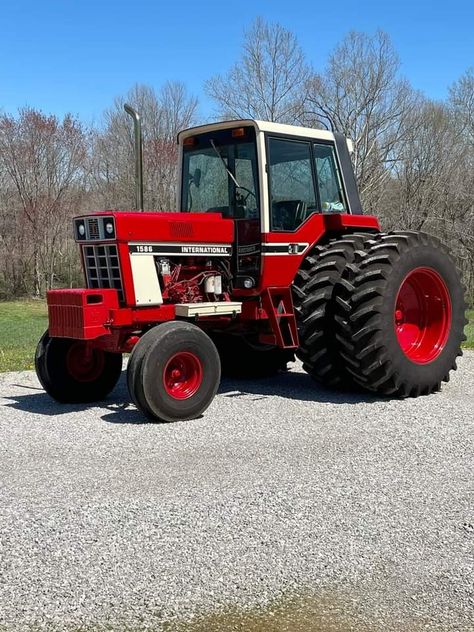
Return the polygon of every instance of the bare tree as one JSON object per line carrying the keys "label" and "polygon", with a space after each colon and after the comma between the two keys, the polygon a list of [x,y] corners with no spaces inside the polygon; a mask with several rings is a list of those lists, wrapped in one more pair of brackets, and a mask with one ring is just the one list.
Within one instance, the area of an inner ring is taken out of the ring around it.
{"label": "bare tree", "polygon": [[178,82],[173,82],[167,81],[161,89],[158,96],[161,109],[160,116],[161,135],[169,141],[175,143],[178,133],[196,122],[198,103],[197,97],[189,95],[184,83]]}
{"label": "bare tree", "polygon": [[28,294],[30,290],[29,284],[30,276],[29,264],[30,254],[27,248],[26,237],[20,226],[21,209],[16,191],[7,173],[0,166],[0,298],[8,298],[12,296]]}
{"label": "bare tree", "polygon": [[378,214],[385,228],[404,228],[426,231],[439,237],[449,247],[462,269],[465,281],[472,297],[474,290],[474,208],[473,202],[474,178],[472,167],[472,153],[467,144],[464,126],[460,126],[457,118],[447,104],[424,99],[406,120],[403,140],[397,148],[397,162],[393,164],[381,195],[381,202]]}
{"label": "bare tree", "polygon": [[[457,122],[461,127],[465,135],[465,139],[470,145],[472,151],[474,148],[474,67],[465,72],[461,78],[454,82],[450,89],[449,103],[456,117]],[[474,161],[474,152],[472,156]]]}
{"label": "bare tree", "polygon": [[397,158],[393,151],[403,136],[405,118],[415,109],[417,97],[407,82],[398,77],[399,60],[388,35],[380,30],[373,37],[357,32],[350,32],[331,54],[325,72],[313,76],[308,83],[308,92],[303,123],[342,132],[354,142],[353,161],[363,201],[368,209],[375,208],[380,198],[381,187],[390,175],[390,166]]}
{"label": "bare tree", "polygon": [[474,69],[470,68],[450,87],[448,103],[458,135],[457,155],[463,159],[462,167],[458,171],[455,185],[459,206],[458,212],[459,216],[457,236],[458,240],[458,248],[464,256],[465,279],[468,287],[471,303],[474,303]]}
{"label": "bare tree", "polygon": [[386,210],[389,214],[393,223],[415,230],[423,230],[428,226],[432,228],[439,224],[435,232],[445,232],[446,222],[452,223],[456,218],[456,208],[459,190],[455,193],[455,183],[464,163],[464,156],[459,147],[459,134],[454,125],[449,110],[445,105],[425,100],[405,121],[405,131],[403,141],[397,149],[398,160],[390,172],[392,188],[397,190],[396,207],[390,209],[390,204],[386,204]]}
{"label": "bare tree", "polygon": [[309,74],[309,69],[303,52],[294,34],[280,25],[268,23],[258,17],[250,29],[245,34],[241,58],[228,72],[225,76],[218,75],[208,80],[205,85],[206,93],[217,102],[220,115],[225,118],[252,118],[287,123],[295,122],[301,114],[305,87]]}
{"label": "bare tree", "polygon": [[47,116],[32,108],[26,108],[19,111],[18,117],[0,115],[0,166],[8,178],[6,189],[17,213],[10,217],[10,229],[14,232],[17,247],[25,260],[30,256],[34,293],[37,297],[53,286],[61,254],[61,247],[70,229],[69,220],[79,206],[84,184],[84,173],[88,144],[87,134],[82,125],[70,115],[66,115],[62,121],[51,115]]}
{"label": "bare tree", "polygon": [[167,82],[157,94],[151,87],[140,85],[134,86],[125,97],[120,97],[116,99],[113,107],[105,113],[105,129],[96,133],[93,169],[96,193],[100,204],[117,208],[134,208],[134,202],[134,150],[133,129],[129,118],[123,111],[124,102],[128,102],[139,111],[143,122],[142,126],[144,143],[144,173],[145,201],[147,208],[155,210],[170,210],[175,207],[176,189],[176,173],[177,151],[176,138],[178,131],[194,124],[197,110],[197,98],[189,96],[183,84],[176,82]]}

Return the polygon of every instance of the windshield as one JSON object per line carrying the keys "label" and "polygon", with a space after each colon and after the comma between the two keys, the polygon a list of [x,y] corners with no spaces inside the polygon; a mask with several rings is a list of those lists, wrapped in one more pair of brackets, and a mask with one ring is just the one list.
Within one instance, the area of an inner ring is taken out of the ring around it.
{"label": "windshield", "polygon": [[183,171],[181,212],[221,212],[225,217],[255,219],[259,216],[258,176],[256,155],[255,132],[254,127],[246,127],[235,130],[222,130],[193,137],[192,143],[183,147]]}

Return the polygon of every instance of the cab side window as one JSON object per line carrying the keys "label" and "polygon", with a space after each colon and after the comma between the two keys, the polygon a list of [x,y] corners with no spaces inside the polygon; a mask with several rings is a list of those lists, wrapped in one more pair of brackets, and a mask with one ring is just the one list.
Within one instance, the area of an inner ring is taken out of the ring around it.
{"label": "cab side window", "polygon": [[269,166],[271,213],[272,231],[294,231],[311,214],[317,211],[316,198],[315,194],[310,143],[276,138],[269,138],[268,146],[269,150]]}
{"label": "cab side window", "polygon": [[334,212],[346,212],[347,208],[343,192],[340,175],[335,156],[335,151],[333,145],[319,144],[314,144],[314,151],[317,179],[321,203],[321,209],[323,213]]}

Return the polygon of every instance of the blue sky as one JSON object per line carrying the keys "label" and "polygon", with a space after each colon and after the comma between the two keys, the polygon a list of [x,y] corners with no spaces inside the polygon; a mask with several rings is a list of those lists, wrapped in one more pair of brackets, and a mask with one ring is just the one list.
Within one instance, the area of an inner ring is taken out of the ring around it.
{"label": "blue sky", "polygon": [[244,29],[259,15],[270,21],[277,21],[296,34],[310,61],[317,68],[322,68],[329,51],[351,29],[372,33],[379,27],[390,34],[402,61],[402,73],[417,87],[433,98],[445,98],[449,85],[474,63],[474,0],[414,0],[304,1],[222,0],[218,2],[202,0],[137,0],[127,3],[122,0],[46,0],[6,2],[0,4],[0,110],[14,112],[19,106],[28,105],[61,115],[70,111],[86,121],[98,121],[104,109],[111,104],[115,96],[123,94],[136,82],[149,84],[157,88],[168,79],[182,80],[200,98],[202,116],[209,117],[212,113],[212,106],[203,93],[202,85],[206,78],[225,71],[238,57]]}

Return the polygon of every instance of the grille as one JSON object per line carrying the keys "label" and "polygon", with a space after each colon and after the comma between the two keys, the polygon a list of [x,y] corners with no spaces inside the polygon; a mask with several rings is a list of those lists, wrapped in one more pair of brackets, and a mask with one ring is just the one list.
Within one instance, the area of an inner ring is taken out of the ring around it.
{"label": "grille", "polygon": [[100,239],[99,223],[97,218],[89,218],[88,221],[88,225],[89,239]]}
{"label": "grille", "polygon": [[191,237],[193,236],[193,227],[191,223],[175,221],[170,223],[170,234],[173,239],[179,239]]}
{"label": "grille", "polygon": [[88,288],[93,289],[111,288],[117,290],[119,295],[119,299],[122,303],[124,299],[121,275],[118,256],[117,245],[105,245],[83,246],[84,260],[88,284]]}

